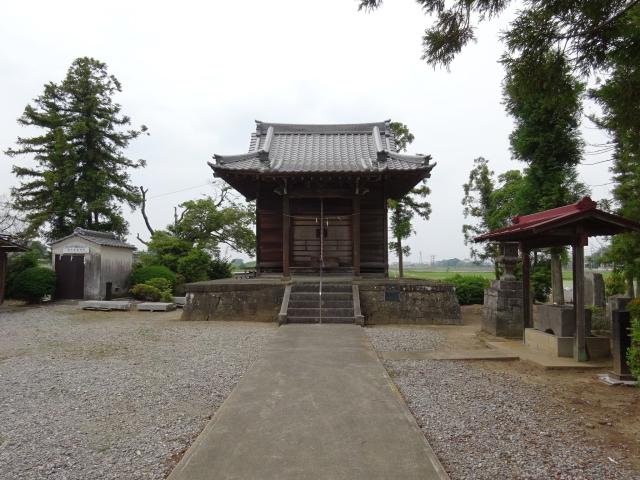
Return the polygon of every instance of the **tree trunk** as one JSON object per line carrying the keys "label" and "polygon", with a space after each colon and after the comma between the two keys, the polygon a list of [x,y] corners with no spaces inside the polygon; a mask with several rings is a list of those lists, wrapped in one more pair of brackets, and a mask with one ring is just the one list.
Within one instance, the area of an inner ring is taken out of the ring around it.
{"label": "tree trunk", "polygon": [[636,278],[636,285],[635,296],[636,298],[640,298],[640,276],[639,274]]}
{"label": "tree trunk", "polygon": [[500,280],[501,272],[500,274],[500,269],[499,265],[497,261],[494,261],[494,273],[496,280]]}
{"label": "tree trunk", "polygon": [[625,273],[625,275],[627,286],[627,296],[631,298],[634,298],[634,289],[633,274],[631,273]]}
{"label": "tree trunk", "polygon": [[560,251],[554,249],[551,253],[551,277],[552,283],[552,303],[559,305],[564,305],[565,301],[564,296],[564,291],[562,275],[562,265]]}
{"label": "tree trunk", "polygon": [[[150,224],[149,220],[146,213],[146,194],[148,191],[148,189],[144,190],[143,186],[140,186],[141,196],[141,212],[146,226],[151,235],[153,235],[154,231]],[[177,215],[177,211],[175,214]]]}
{"label": "tree trunk", "polygon": [[397,242],[397,250],[398,262],[399,274],[399,278],[403,278],[404,277],[403,264],[403,256],[401,238],[398,237],[396,240]]}

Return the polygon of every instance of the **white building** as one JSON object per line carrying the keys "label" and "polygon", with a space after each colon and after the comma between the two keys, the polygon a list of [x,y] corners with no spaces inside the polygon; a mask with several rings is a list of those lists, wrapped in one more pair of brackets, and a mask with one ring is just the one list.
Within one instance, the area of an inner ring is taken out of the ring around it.
{"label": "white building", "polygon": [[77,227],[72,234],[52,242],[52,261],[57,277],[57,281],[55,297],[59,299],[102,299],[126,295],[129,287],[129,280],[133,265],[133,254],[135,247],[120,240],[112,233],[88,230]]}

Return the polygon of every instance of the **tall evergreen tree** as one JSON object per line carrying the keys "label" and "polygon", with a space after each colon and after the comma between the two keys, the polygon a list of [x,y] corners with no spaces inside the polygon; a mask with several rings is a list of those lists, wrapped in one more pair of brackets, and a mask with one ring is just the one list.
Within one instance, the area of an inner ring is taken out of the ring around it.
{"label": "tall evergreen tree", "polygon": [[5,151],[8,156],[31,155],[37,163],[35,167],[14,166],[13,171],[22,183],[11,191],[16,208],[24,213],[28,232],[32,235],[41,234],[50,240],[69,234],[77,226],[96,230],[113,231],[121,235],[127,233],[127,224],[122,215],[121,204],[125,203],[133,209],[140,201],[138,190],[129,182],[129,169],[145,166],[144,160],[130,160],[123,153],[130,141],[146,131],[146,127],[124,130],[130,123],[129,117],[121,114],[121,106],[112,99],[122,88],[115,76],[108,74],[106,64],[92,58],[84,57],[75,59],[61,84],[47,83],[43,93],[27,106],[18,121],[22,125],[39,127],[43,132],[38,136],[17,139],[17,148]]}
{"label": "tall evergreen tree", "polygon": [[[623,44],[617,44],[608,57],[612,73],[598,87],[591,90],[590,94],[602,107],[603,113],[602,117],[592,119],[609,133],[612,141],[614,163],[612,169],[614,183],[613,194],[618,213],[633,220],[640,221],[640,27],[640,7],[626,15],[626,22],[620,24],[620,29],[628,40]],[[616,263],[617,268],[621,267],[624,272],[627,284],[627,293],[631,296],[640,296],[640,234],[633,233],[614,236],[608,257]],[[636,292],[633,288],[634,276],[636,280]]]}
{"label": "tall evergreen tree", "polygon": [[[514,158],[527,164],[518,203],[524,214],[561,206],[575,201],[586,193],[586,187],[577,181],[577,167],[582,157],[583,144],[579,130],[581,109],[581,98],[585,86],[573,76],[563,53],[557,50],[551,50],[540,54],[523,54],[518,57],[504,56],[502,61],[506,69],[506,77],[504,85],[504,100],[507,111],[515,120],[515,128],[510,137],[511,150]],[[554,303],[564,303],[561,257],[564,248],[551,249],[551,265]]]}
{"label": "tall evergreen tree", "polygon": [[[431,212],[431,204],[424,199],[430,194],[430,190],[425,180],[415,187],[405,196],[398,200],[388,199],[388,206],[391,211],[390,219],[391,221],[391,231],[395,241],[389,242],[389,249],[395,252],[398,258],[399,275],[400,279],[404,276],[403,257],[410,254],[410,247],[407,245],[403,245],[403,241],[409,238],[414,232],[412,221],[416,215],[424,220],[428,220]],[[406,125],[400,122],[391,122],[390,127],[393,132],[395,137],[395,141],[398,151],[406,151],[408,145],[413,142],[414,136],[409,130]]]}

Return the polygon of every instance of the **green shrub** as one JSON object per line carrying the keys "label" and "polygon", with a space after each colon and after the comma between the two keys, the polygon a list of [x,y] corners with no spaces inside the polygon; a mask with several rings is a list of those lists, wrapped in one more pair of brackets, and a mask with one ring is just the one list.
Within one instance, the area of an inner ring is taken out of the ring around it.
{"label": "green shrub", "polygon": [[546,302],[552,290],[550,260],[542,260],[532,267],[530,277],[530,283],[534,299],[539,302]]}
{"label": "green shrub", "polygon": [[[640,299],[636,298],[636,299],[631,300],[627,306],[627,310],[630,312],[631,320],[630,337],[631,335],[631,345],[626,352],[627,364],[628,364],[632,375],[638,379],[640,379]],[[638,382],[638,386],[640,386],[640,382]]]}
{"label": "green shrub", "polygon": [[24,253],[12,255],[8,258],[6,277],[6,293],[7,297],[14,297],[13,289],[16,278],[20,273],[30,268],[37,267],[38,265],[38,254],[34,251],[30,251]]}
{"label": "green shrub", "polygon": [[160,301],[162,302],[169,303],[173,303],[173,296],[171,291],[169,290],[162,290],[161,293]]}
{"label": "green shrub", "polygon": [[131,284],[133,285],[142,284],[150,280],[157,278],[163,278],[168,280],[173,286],[176,281],[176,274],[166,267],[161,265],[151,265],[149,266],[141,267],[133,271],[131,277]]}
{"label": "green shrub", "polygon": [[604,279],[605,287],[605,292],[606,296],[619,295],[626,293],[626,283],[624,275],[621,271],[614,270]]}
{"label": "green shrub", "polygon": [[184,296],[186,292],[185,291],[185,277],[181,274],[177,274],[176,277],[176,284],[174,285],[173,292],[174,292],[176,296]]}
{"label": "green shrub", "polygon": [[52,269],[43,267],[31,267],[19,273],[15,278],[12,291],[14,298],[25,300],[30,303],[36,303],[41,301],[44,296],[53,295],[55,289],[56,279],[55,273]]}
{"label": "green shrub", "polygon": [[206,280],[208,279],[208,268],[211,260],[209,255],[202,250],[193,248],[184,256],[177,261],[177,272],[185,277],[186,282],[194,282]]}
{"label": "green shrub", "polygon": [[153,278],[144,283],[148,285],[158,289],[160,293],[160,301],[169,303],[173,302],[172,287],[171,283],[167,279],[163,278]]}
{"label": "green shrub", "polygon": [[474,275],[463,275],[457,274],[447,280],[447,283],[453,283],[458,301],[461,305],[476,304],[482,304],[484,299],[484,290],[489,287],[490,281],[482,276]]}
{"label": "green shrub", "polygon": [[151,285],[143,284],[136,284],[131,288],[130,292],[136,299],[155,302],[159,301],[162,297],[162,291],[155,287]]}
{"label": "green shrub", "polygon": [[233,276],[233,265],[222,260],[218,259],[213,259],[210,263],[208,267],[208,278],[213,280],[218,279],[229,278]]}
{"label": "green shrub", "polygon": [[168,291],[170,292],[172,288],[172,285],[170,281],[165,278],[160,277],[156,277],[144,282],[146,285],[150,285],[160,290],[161,291]]}

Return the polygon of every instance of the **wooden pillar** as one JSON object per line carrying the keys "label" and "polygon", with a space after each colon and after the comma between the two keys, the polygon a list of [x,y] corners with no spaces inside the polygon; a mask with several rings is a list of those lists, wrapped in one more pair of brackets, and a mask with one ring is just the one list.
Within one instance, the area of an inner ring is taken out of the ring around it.
{"label": "wooden pillar", "polygon": [[387,183],[386,178],[383,181],[383,207],[384,229],[384,277],[387,278],[389,277],[389,264],[388,231],[388,215],[387,192]]}
{"label": "wooden pillar", "polygon": [[575,322],[574,359],[580,362],[588,360],[586,348],[585,327],[585,312],[584,289],[584,239],[580,233],[572,247],[573,253],[573,287],[574,309]]}
{"label": "wooden pillar", "polygon": [[353,270],[356,277],[360,276],[360,209],[360,197],[353,197],[352,220],[352,227],[353,249]]}
{"label": "wooden pillar", "polygon": [[[526,245],[521,245],[523,265],[522,278],[522,293],[523,297],[522,301],[523,309],[523,322],[524,328],[532,328],[533,324],[532,313],[532,308],[530,282],[530,273],[531,267],[530,254],[530,250]],[[523,339],[524,337],[524,330],[523,332]]]}
{"label": "wooden pillar", "polygon": [[289,277],[290,249],[290,204],[288,195],[284,195],[282,209],[283,216],[282,221],[282,230],[283,234],[282,241],[282,250],[283,254],[282,263],[283,277]]}
{"label": "wooden pillar", "polygon": [[258,180],[258,192],[256,196],[255,208],[256,220],[256,276],[260,276],[261,272],[261,237],[260,233],[261,229],[261,222],[260,209],[261,205],[260,190],[260,183]]}
{"label": "wooden pillar", "polygon": [[3,251],[0,251],[0,304],[4,303],[5,293],[6,272],[7,266],[7,253]]}

